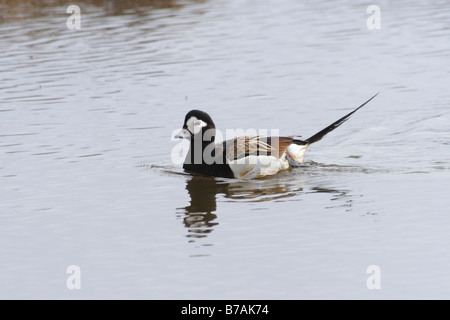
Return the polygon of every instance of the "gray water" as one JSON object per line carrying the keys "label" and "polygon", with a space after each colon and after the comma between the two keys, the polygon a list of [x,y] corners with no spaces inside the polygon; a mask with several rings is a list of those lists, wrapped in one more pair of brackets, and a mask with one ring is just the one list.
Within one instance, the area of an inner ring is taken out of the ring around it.
{"label": "gray water", "polygon": [[[301,1],[158,1],[134,1],[80,1],[81,30],[68,30],[65,0],[41,7],[34,2],[18,1],[13,4],[0,3],[0,298],[57,299],[127,298],[152,299],[306,299],[450,298],[450,146],[450,63],[450,4],[446,1],[380,2],[382,29],[368,30],[367,2]],[[281,135],[302,135],[305,139],[353,109],[379,91],[380,95],[335,131],[307,151],[304,166],[262,180],[244,181],[189,176],[171,158],[172,149],[180,142],[171,139],[174,130],[181,127],[187,110],[197,107],[210,113],[219,129],[278,129]],[[81,289],[69,290],[66,285],[68,265],[79,265]],[[379,266],[380,289],[368,289],[368,266]]]}

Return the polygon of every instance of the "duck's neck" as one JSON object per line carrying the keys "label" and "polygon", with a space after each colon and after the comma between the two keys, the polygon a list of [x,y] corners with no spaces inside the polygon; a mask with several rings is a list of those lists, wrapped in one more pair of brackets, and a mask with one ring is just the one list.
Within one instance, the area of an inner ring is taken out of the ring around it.
{"label": "duck's neck", "polygon": [[214,139],[211,141],[196,141],[196,139],[192,139],[190,143],[190,147],[185,161],[185,165],[207,165],[212,163],[211,158],[215,156],[215,146]]}
{"label": "duck's neck", "polygon": [[235,177],[225,158],[226,153],[217,149],[216,149],[214,141],[205,142],[196,144],[191,141],[190,148],[183,167],[186,171],[202,174],[218,177],[233,178]]}

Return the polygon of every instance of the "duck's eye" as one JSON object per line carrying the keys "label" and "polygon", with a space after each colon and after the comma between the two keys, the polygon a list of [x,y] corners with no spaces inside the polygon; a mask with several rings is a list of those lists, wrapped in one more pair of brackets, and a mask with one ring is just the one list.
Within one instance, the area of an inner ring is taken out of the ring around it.
{"label": "duck's eye", "polygon": [[196,120],[194,123],[194,126],[197,127],[204,127],[208,125],[204,122],[205,121],[200,120]]}
{"label": "duck's eye", "polygon": [[194,126],[193,133],[194,135],[200,132],[201,132],[202,128],[202,127],[206,127],[207,125],[204,121],[200,120],[195,120],[194,122]]}
{"label": "duck's eye", "polygon": [[194,135],[200,132],[201,132],[202,128],[207,126],[207,123],[195,117],[191,117],[186,123],[186,126],[189,131]]}

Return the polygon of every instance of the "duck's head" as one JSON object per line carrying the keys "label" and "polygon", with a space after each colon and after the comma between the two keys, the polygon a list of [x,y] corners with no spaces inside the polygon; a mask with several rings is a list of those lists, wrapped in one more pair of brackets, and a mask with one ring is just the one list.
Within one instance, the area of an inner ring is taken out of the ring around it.
{"label": "duck's head", "polygon": [[203,141],[214,141],[215,137],[215,125],[213,121],[209,115],[205,112],[198,110],[191,110],[186,114],[184,122],[182,129],[179,133],[175,135],[175,138],[183,139],[194,140],[194,138],[199,138]]}

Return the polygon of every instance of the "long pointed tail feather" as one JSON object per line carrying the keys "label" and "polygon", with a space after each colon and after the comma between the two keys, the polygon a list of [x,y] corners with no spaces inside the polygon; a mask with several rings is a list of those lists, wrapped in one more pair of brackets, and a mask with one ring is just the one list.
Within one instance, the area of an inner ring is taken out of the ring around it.
{"label": "long pointed tail feather", "polygon": [[327,134],[335,129],[341,125],[349,119],[353,114],[364,106],[378,95],[380,93],[377,93],[372,97],[365,102],[360,106],[354,110],[338,120],[322,130],[305,140],[304,141],[305,143],[309,145],[319,141]]}

